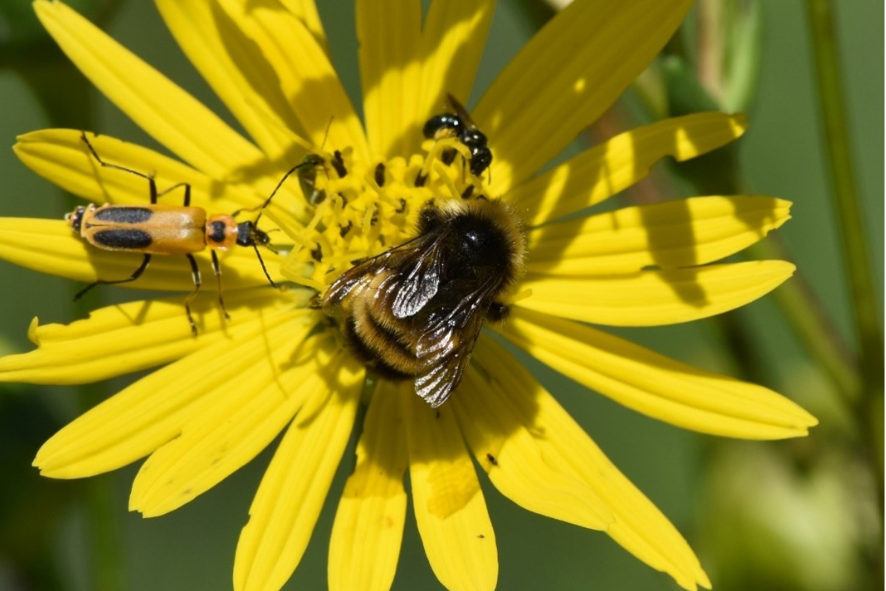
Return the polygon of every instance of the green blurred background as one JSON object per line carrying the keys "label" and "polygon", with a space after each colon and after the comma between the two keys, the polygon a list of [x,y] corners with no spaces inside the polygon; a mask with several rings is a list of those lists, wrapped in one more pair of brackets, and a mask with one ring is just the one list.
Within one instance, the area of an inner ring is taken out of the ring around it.
{"label": "green blurred background", "polygon": [[[659,351],[698,366],[754,379],[804,404],[823,421],[807,440],[766,443],[724,441],[680,430],[631,412],[540,366],[532,369],[621,469],[662,509],[692,543],[718,589],[841,590],[882,588],[870,574],[877,568],[870,552],[879,552],[876,501],[863,465],[840,442],[852,439],[853,424],[821,369],[810,362],[769,297],[732,314],[727,321],[618,332]],[[213,590],[230,588],[234,549],[253,494],[271,455],[267,452],[195,502],[165,517],[147,520],[126,511],[129,486],[137,465],[83,482],[40,479],[30,463],[41,442],[83,410],[80,397],[72,388],[0,385],[0,590]],[[793,219],[777,233],[844,340],[852,342],[851,312],[827,171],[805,4],[802,0],[759,2],[761,30],[759,85],[747,109],[751,131],[735,146],[746,191],[778,196],[794,201]],[[87,84],[43,36],[26,0],[0,0],[0,129],[1,215],[58,218],[71,208],[70,198],[20,165],[10,149],[17,134],[52,126],[90,129],[159,149],[158,145]],[[675,583],[630,556],[606,536],[542,518],[519,509],[483,483],[499,545],[499,589],[677,589]],[[835,6],[852,144],[881,311],[883,288],[883,2],[844,0]],[[25,334],[34,315],[44,322],[69,322],[121,293],[105,289],[78,308],[70,301],[75,288],[69,282],[0,263],[0,354],[30,350]],[[122,43],[226,117],[226,112],[178,49],[149,1],[84,1],[72,3]],[[546,5],[502,0],[497,10],[474,98],[549,15]],[[352,1],[332,0],[320,2],[333,58],[354,99],[359,93]],[[347,455],[309,548],[287,589],[323,589],[326,585],[326,552],[336,500],[354,461]],[[437,589],[410,514],[394,589]],[[590,135],[593,141],[657,116],[644,100],[649,87],[631,91]],[[624,200],[690,195],[699,178],[676,178],[662,165],[651,180]],[[95,558],[102,553],[120,565],[95,578]],[[99,385],[99,399],[131,382],[127,379]],[[738,358],[730,352],[736,328],[747,340]],[[729,194],[731,180],[714,190]]]}

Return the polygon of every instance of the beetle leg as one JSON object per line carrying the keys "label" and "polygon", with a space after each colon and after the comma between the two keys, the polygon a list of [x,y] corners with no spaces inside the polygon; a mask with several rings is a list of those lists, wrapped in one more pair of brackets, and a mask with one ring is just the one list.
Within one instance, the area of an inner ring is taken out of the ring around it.
{"label": "beetle leg", "polygon": [[193,335],[197,337],[197,327],[191,313],[190,304],[192,302],[199,292],[202,284],[200,272],[195,259],[192,254],[186,254],[192,269],[192,277],[194,284],[194,289],[185,300],[184,304]]}
{"label": "beetle leg", "polygon": [[79,299],[94,287],[98,285],[107,285],[118,284],[135,281],[140,277],[147,268],[151,259],[151,254],[145,254],[141,265],[134,271],[130,277],[120,280],[98,280],[90,284],[75,294],[74,301]]}
{"label": "beetle leg", "polygon": [[215,250],[211,250],[212,265],[214,273],[217,279],[218,285],[218,299],[220,307],[224,315],[225,319],[230,320],[230,317],[226,310],[223,299],[222,290],[221,270],[218,258]]}
{"label": "beetle leg", "polygon": [[157,189],[153,174],[147,174],[116,164],[104,162],[93,147],[87,136],[85,131],[81,131],[81,138],[88,148],[91,154],[102,167],[115,169],[130,173],[145,179],[149,182],[151,204],[156,204],[158,195]]}
{"label": "beetle leg", "polygon": [[152,204],[156,204],[156,197],[163,196],[180,187],[184,187],[184,194],[183,205],[186,207],[190,206],[191,194],[191,185],[188,183],[182,182],[171,186],[156,194],[156,185],[154,185],[152,192]]}

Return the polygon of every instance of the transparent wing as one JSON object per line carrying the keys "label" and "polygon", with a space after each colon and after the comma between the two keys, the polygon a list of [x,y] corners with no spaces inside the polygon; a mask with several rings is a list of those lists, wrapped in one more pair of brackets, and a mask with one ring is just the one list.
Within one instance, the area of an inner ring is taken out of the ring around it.
{"label": "transparent wing", "polygon": [[427,304],[438,292],[441,277],[440,240],[436,238],[428,242],[405,263],[394,277],[389,288],[393,290],[394,295],[391,307],[394,317],[402,319],[412,317],[424,308]]}
{"label": "transparent wing", "polygon": [[495,286],[488,284],[478,286],[461,299],[454,308],[434,310],[429,316],[428,326],[416,343],[415,356],[422,362],[424,369],[415,376],[415,392],[423,398],[433,407],[437,407],[444,403],[460,382],[467,366],[490,305],[490,294]]}
{"label": "transparent wing", "polygon": [[466,126],[472,129],[476,129],[477,128],[470,116],[466,108],[451,94],[447,94],[447,100],[450,106],[456,115],[460,116]]}
{"label": "transparent wing", "polygon": [[369,283],[378,275],[386,270],[394,271],[382,287],[387,290],[397,289],[402,282],[400,278],[402,268],[410,266],[413,259],[418,258],[423,258],[429,244],[434,242],[434,235],[422,235],[371,258],[356,261],[353,267],[343,273],[331,284],[324,294],[322,300],[322,307],[331,307],[340,305],[349,294],[359,288],[365,287]]}

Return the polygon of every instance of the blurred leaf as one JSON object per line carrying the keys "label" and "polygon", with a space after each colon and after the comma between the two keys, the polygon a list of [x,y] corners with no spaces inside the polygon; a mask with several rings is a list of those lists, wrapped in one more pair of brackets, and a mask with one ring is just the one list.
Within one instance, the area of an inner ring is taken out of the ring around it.
{"label": "blurred leaf", "polygon": [[758,0],[733,0],[728,3],[728,15],[724,23],[728,30],[724,59],[724,67],[725,77],[722,96],[723,108],[729,111],[744,111],[749,108],[755,96],[759,80],[762,55],[762,12]]}
{"label": "blurred leaf", "polygon": [[[703,501],[702,547],[707,554],[705,563],[711,566],[713,579],[719,591],[743,591],[751,588],[760,591],[851,591],[862,588],[864,568],[859,550],[868,544],[866,540],[876,535],[869,526],[876,512],[872,483],[867,480],[857,461],[838,450],[813,449],[815,464],[806,470],[797,468],[796,458],[787,456],[776,446],[727,443],[719,446],[714,456]],[[815,446],[814,440],[794,441],[801,452],[804,446]]]}
{"label": "blurred leaf", "polygon": [[17,388],[17,395],[13,395],[8,387],[0,390],[0,470],[6,482],[15,486],[0,486],[0,556],[15,570],[11,575],[22,588],[49,591],[65,589],[62,579],[56,570],[51,550],[54,543],[54,534],[72,499],[72,486],[40,477],[38,471],[31,466],[31,462],[41,443],[60,427],[36,396],[33,389]]}
{"label": "blurred leaf", "polygon": [[669,116],[679,116],[702,111],[720,111],[720,107],[700,83],[694,68],[684,57],[677,55],[670,55],[661,59],[661,70],[667,94],[670,111]]}
{"label": "blurred leaf", "polygon": [[[13,60],[15,53],[26,53],[21,51],[22,46],[51,41],[36,17],[31,2],[24,0],[1,0],[0,5],[0,51],[1,63],[5,64]],[[66,0],[68,5],[91,20],[101,20],[107,17],[108,13],[116,3],[116,0]]]}

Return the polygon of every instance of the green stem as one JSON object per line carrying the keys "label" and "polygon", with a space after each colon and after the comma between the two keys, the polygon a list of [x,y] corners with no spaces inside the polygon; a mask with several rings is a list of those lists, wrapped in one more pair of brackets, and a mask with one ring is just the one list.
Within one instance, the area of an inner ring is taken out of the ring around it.
{"label": "green stem", "polygon": [[[842,340],[825,313],[816,296],[799,274],[780,287],[773,295],[783,317],[816,366],[829,377],[849,405],[856,405],[860,398],[860,380],[853,357],[842,344]],[[735,146],[727,146],[710,154],[682,163],[673,170],[676,174],[689,181],[700,194],[718,194],[722,192],[741,194],[748,192],[739,169]],[[689,65],[685,57],[678,59],[666,60],[663,66],[668,85],[668,100],[673,116],[704,110],[717,109],[717,104],[698,83],[696,73]],[[753,258],[787,258],[776,234],[746,250]]]}
{"label": "green stem", "polygon": [[[869,459],[878,484],[879,507],[882,525],[884,462],[883,420],[884,370],[884,346],[878,310],[879,306],[873,283],[870,260],[866,242],[860,200],[855,181],[851,148],[846,116],[832,0],[808,0],[807,4],[817,80],[823,120],[825,124],[826,146],[834,199],[836,204],[845,261],[849,276],[862,382],[860,392],[855,408],[859,425],[867,442]],[[881,575],[874,583],[875,588],[883,589],[882,546],[878,554],[880,563],[873,568]]]}
{"label": "green stem", "polygon": [[87,485],[86,497],[90,528],[90,542],[92,558],[92,578],[94,591],[122,591],[125,587],[124,583],[123,560],[121,549],[121,536],[118,512],[116,508],[122,501],[114,489],[113,475],[102,475],[90,479]]}
{"label": "green stem", "polygon": [[878,475],[883,477],[883,427],[884,349],[878,309],[878,300],[874,288],[859,196],[856,188],[845,106],[832,2],[828,0],[807,0],[822,116],[825,124],[826,146],[831,179],[852,296],[862,382],[862,392],[856,408],[860,423],[867,432]]}
{"label": "green stem", "polygon": [[[796,335],[799,342],[816,365],[832,382],[845,399],[852,401],[856,397],[859,390],[859,381],[853,362],[845,348],[837,331],[825,314],[817,298],[801,274],[780,286],[772,295],[783,316]],[[746,248],[746,252],[752,260],[778,259],[790,259],[774,235],[765,240]]]}
{"label": "green stem", "polygon": [[[782,317],[816,366],[824,372],[847,402],[852,405],[857,401],[860,387],[854,360],[842,341],[838,332],[828,318],[816,295],[806,282],[802,274],[798,272],[796,276],[781,286],[772,295]],[[673,171],[683,178],[690,181],[700,194],[749,194],[741,175],[734,146],[728,146],[709,154],[681,164]],[[752,259],[790,259],[777,234],[770,234],[766,239],[747,248],[744,252]]]}

